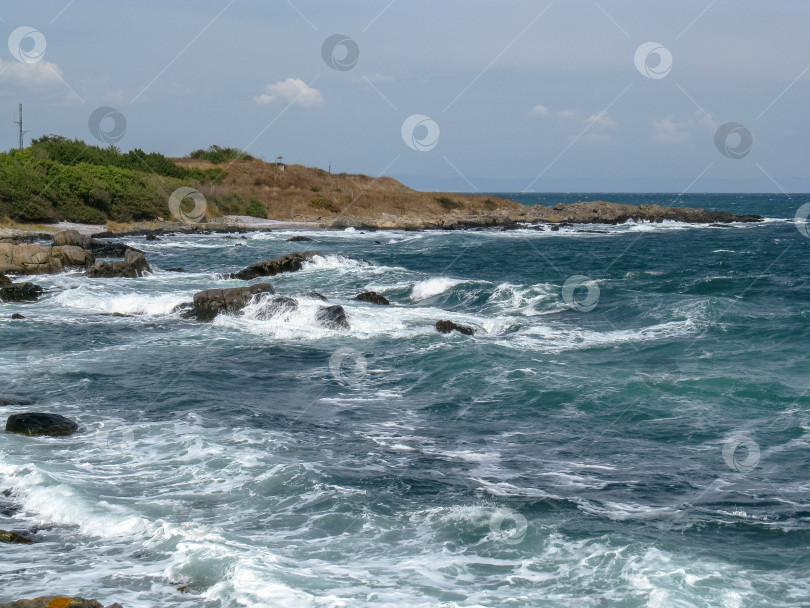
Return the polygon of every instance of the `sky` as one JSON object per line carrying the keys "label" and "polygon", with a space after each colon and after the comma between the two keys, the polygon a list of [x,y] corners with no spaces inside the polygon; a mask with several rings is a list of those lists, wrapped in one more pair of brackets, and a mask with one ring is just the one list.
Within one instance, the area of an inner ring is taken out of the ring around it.
{"label": "sky", "polygon": [[810,1],[684,0],[663,3],[646,0],[357,0],[189,0],[121,2],[94,0],[27,1],[0,4],[0,30],[9,42],[0,51],[0,150],[17,146],[17,106],[23,103],[26,140],[52,133],[127,150],[135,147],[176,157],[213,144],[242,148],[257,157],[374,176],[391,175],[416,188],[483,192],[604,191],[681,192],[810,191],[810,43]]}

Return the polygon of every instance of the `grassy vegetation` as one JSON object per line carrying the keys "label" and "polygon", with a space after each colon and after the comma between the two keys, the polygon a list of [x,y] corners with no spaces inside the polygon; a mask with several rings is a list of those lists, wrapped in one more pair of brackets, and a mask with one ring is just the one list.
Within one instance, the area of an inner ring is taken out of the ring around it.
{"label": "grassy vegetation", "polygon": [[443,209],[450,211],[456,209],[464,209],[464,203],[445,197],[436,197],[435,200]]}
{"label": "grassy vegetation", "polygon": [[266,219],[267,215],[266,208],[257,198],[253,197],[250,200],[245,212],[246,215],[258,218]]}
{"label": "grassy vegetation", "polygon": [[216,145],[214,145],[206,149],[199,149],[192,152],[189,156],[191,159],[205,160],[214,164],[219,164],[230,161],[239,160],[253,160],[253,157],[239,149],[227,147],[224,148]]}
{"label": "grassy vegetation", "polygon": [[57,136],[48,136],[34,140],[28,148],[0,154],[0,216],[20,222],[53,222],[63,220],[86,223],[103,223],[108,220],[127,222],[169,217],[168,198],[173,190],[184,185],[198,187],[203,183],[220,181],[226,176],[217,169],[186,168],[179,166],[161,154],[144,152],[138,149],[123,153],[114,147],[102,148]]}
{"label": "grassy vegetation", "polygon": [[310,198],[309,205],[312,209],[325,210],[334,213],[340,213],[340,208],[336,206],[333,202],[322,196]]}

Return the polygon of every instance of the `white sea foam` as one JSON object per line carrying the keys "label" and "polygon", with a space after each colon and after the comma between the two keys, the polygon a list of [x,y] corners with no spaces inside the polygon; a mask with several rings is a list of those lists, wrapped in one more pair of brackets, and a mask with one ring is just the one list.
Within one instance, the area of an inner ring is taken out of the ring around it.
{"label": "white sea foam", "polygon": [[444,277],[435,277],[415,283],[412,289],[410,296],[411,300],[417,301],[427,299],[443,293],[452,288],[464,282],[463,280]]}

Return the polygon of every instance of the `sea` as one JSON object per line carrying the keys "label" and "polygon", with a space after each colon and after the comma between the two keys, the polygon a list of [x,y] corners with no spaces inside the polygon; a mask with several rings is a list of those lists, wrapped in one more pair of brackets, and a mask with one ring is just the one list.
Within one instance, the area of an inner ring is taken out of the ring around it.
{"label": "sea", "polygon": [[[47,290],[37,303],[0,304],[0,398],[29,399],[34,405],[0,405],[0,416],[27,411],[59,412],[81,425],[72,437],[44,438],[0,433],[0,528],[29,536],[34,544],[0,544],[0,602],[51,594],[88,597],[130,608],[165,607],[627,607],[768,608],[810,606],[810,231],[802,218],[810,214],[810,194],[505,194],[527,205],[589,200],[696,207],[763,216],[763,222],[695,226],[677,222],[456,231],[328,231],[126,237],[125,242],[144,251],[154,273],[137,279],[88,279],[79,272],[29,278]],[[321,252],[300,271],[268,278],[278,294],[297,299],[298,307],[274,313],[265,298],[206,324],[183,318],[172,310],[201,290],[245,285],[227,274],[261,260],[304,249]],[[345,308],[351,329],[327,329],[316,321],[320,295]],[[471,327],[475,335],[437,333],[439,319]],[[365,290],[385,295],[390,307],[355,300]],[[303,233],[315,242],[287,241]]]}

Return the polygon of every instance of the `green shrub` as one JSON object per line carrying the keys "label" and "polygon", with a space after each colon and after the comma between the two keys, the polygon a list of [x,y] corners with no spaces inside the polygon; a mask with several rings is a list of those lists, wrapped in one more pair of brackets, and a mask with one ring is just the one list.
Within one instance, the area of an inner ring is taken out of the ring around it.
{"label": "green shrub", "polygon": [[224,148],[216,145],[212,145],[207,149],[199,149],[194,151],[190,154],[190,158],[205,160],[214,164],[220,164],[227,161],[240,160],[253,160],[253,157],[245,152],[235,148],[225,147]]}
{"label": "green shrub", "polygon": [[245,212],[246,215],[258,218],[267,219],[267,214],[265,206],[256,198],[251,198]]}
{"label": "green shrub", "polygon": [[491,211],[496,209],[497,205],[489,198],[484,201],[483,206],[486,210]]}
{"label": "green shrub", "polygon": [[311,191],[315,193],[320,192],[320,188],[316,186],[312,186],[310,189]]}

